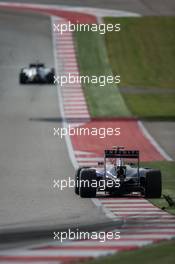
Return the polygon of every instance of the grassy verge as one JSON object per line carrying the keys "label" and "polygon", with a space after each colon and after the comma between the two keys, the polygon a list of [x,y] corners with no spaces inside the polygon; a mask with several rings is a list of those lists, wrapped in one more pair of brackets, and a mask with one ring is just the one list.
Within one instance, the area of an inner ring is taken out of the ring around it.
{"label": "grassy verge", "polygon": [[175,121],[175,93],[170,94],[166,94],[166,90],[164,94],[152,94],[151,92],[148,94],[138,94],[140,93],[132,94],[123,94],[123,96],[128,107],[131,111],[133,115],[139,117],[143,119],[152,120],[160,120],[165,121],[163,120]]}
{"label": "grassy verge", "polygon": [[[175,64],[175,39],[173,33],[175,26],[175,17],[142,17],[140,18],[105,18],[105,23],[121,23],[121,30],[119,33],[113,32],[108,32],[105,37],[109,60],[112,67],[113,74],[119,73],[121,76],[121,80],[120,87],[127,87],[131,89],[134,87],[142,88],[142,92],[125,93],[123,95],[126,103],[133,115],[143,118],[148,118],[175,119],[175,76],[174,72]],[[151,90],[157,89],[156,93]],[[144,88],[145,93],[142,93]],[[168,94],[167,89],[169,89]]]}
{"label": "grassy verge", "polygon": [[[80,74],[84,76],[109,76],[113,75],[109,65],[105,47],[104,44],[104,39],[99,33],[95,32],[75,32],[75,40],[77,51],[80,70]],[[89,109],[92,117],[107,117],[126,116],[130,116],[130,113],[125,104],[123,98],[119,92],[118,88],[116,84],[108,84],[104,86],[100,86],[99,84],[86,83],[83,87]]]}
{"label": "grassy verge", "polygon": [[171,240],[173,241],[170,241],[154,245],[145,247],[141,249],[134,251],[120,252],[122,253],[115,254],[109,257],[99,258],[99,259],[88,262],[86,263],[89,264],[116,264],[114,263],[123,264],[133,264],[131,263],[137,264],[141,264],[139,263],[145,264],[149,263],[150,264],[163,264],[167,263],[169,264],[173,264],[175,260],[175,249],[174,251],[175,244],[175,240]]}
{"label": "grassy verge", "polygon": [[[135,91],[122,93],[122,88],[120,93],[117,85],[109,84],[102,87],[98,84],[84,84],[84,90],[89,108],[92,117],[109,117],[128,116],[132,115],[141,118],[169,120],[175,120],[175,76],[174,72],[175,64],[175,40],[173,32],[175,27],[175,17],[145,17],[133,18],[105,18],[105,23],[121,23],[121,32],[108,32],[105,37],[96,32],[75,32],[75,39],[81,75],[95,76],[106,75],[121,75],[121,81],[119,87],[126,87],[132,90],[132,88],[140,88],[142,92]],[[107,50],[104,48],[106,43]]]}

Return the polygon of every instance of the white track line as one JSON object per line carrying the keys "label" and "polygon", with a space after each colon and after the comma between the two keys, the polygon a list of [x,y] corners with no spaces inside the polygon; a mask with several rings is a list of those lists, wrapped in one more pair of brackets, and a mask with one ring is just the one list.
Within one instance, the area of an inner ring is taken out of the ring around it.
{"label": "white track line", "polygon": [[138,124],[142,132],[149,141],[165,159],[169,161],[173,161],[173,160],[166,152],[156,141],[150,134],[141,121],[138,121]]}

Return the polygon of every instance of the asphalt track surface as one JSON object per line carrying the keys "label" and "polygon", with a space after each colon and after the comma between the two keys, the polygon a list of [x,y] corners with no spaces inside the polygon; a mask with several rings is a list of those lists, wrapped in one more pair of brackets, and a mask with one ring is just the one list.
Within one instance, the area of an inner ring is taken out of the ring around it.
{"label": "asphalt track surface", "polygon": [[57,97],[57,92],[55,86],[49,85],[19,85],[18,81],[19,69],[29,63],[40,59],[50,67],[54,65],[50,18],[46,16],[30,14],[0,11],[0,30],[1,34],[0,49],[0,148],[0,182],[0,231],[13,228],[37,228],[37,229],[64,225],[69,224],[89,224],[103,221],[105,218],[103,214],[98,212],[90,199],[80,199],[75,196],[72,188],[68,188],[64,191],[60,191],[53,189],[53,179],[64,179],[75,174],[69,159],[65,140],[53,136],[53,127],[61,127],[61,117],[59,111]]}
{"label": "asphalt track surface", "polygon": [[[17,227],[36,226],[40,227],[48,224],[53,226],[64,223],[71,223],[70,215],[73,223],[91,223],[95,221],[103,219],[103,215],[99,216],[91,202],[78,200],[73,196],[73,190],[68,190],[60,193],[52,191],[52,183],[54,178],[64,178],[68,175],[74,175],[74,170],[70,164],[67,151],[64,140],[53,137],[53,127],[56,124],[61,126],[61,118],[58,112],[58,105],[56,91],[53,86],[19,86],[18,81],[18,73],[20,68],[26,65],[26,63],[40,58],[49,66],[53,66],[53,52],[50,28],[50,18],[40,15],[29,14],[1,11],[1,55],[1,77],[0,96],[1,103],[0,107],[1,129],[0,145],[1,149],[1,190],[0,194],[1,202],[1,213],[0,228],[9,228],[13,226]],[[173,132],[168,143],[166,146],[170,148],[172,140]],[[60,207],[57,202],[61,199],[63,203]],[[164,143],[168,138],[164,137]]]}
{"label": "asphalt track surface", "polygon": [[[0,191],[0,199],[3,204],[0,208],[4,221],[1,226],[2,228],[12,226],[12,218],[17,227],[23,227],[35,225],[39,227],[47,227],[48,225],[57,226],[62,223],[69,223],[72,218],[72,224],[79,223],[88,223],[99,222],[105,216],[97,211],[92,203],[84,200],[76,199],[72,191],[68,190],[64,193],[52,192],[51,183],[53,178],[63,178],[67,175],[71,175],[74,171],[70,164],[66,147],[64,141],[54,137],[52,132],[53,126],[61,126],[56,91],[52,86],[19,86],[16,71],[16,69],[26,65],[26,61],[33,60],[39,57],[49,66],[53,65],[51,34],[49,29],[50,25],[50,19],[42,16],[30,15],[22,14],[18,15],[7,12],[1,12],[1,19],[2,44],[1,53],[2,67],[0,98],[1,102],[0,107],[0,121],[2,125],[0,140],[0,147],[3,155],[0,163],[2,175],[2,183]],[[7,68],[10,72],[10,78],[7,78]],[[21,56],[21,51],[25,53]],[[8,211],[6,211],[9,204]]]}
{"label": "asphalt track surface", "polygon": [[169,1],[161,0],[111,0],[105,1],[107,0],[90,0],[86,1],[78,0],[37,0],[24,0],[12,1],[8,0],[5,2],[12,2],[27,3],[48,4],[50,5],[55,4],[60,5],[81,6],[96,7],[106,9],[113,9],[127,11],[139,13],[145,15],[174,15],[175,13],[175,1],[173,0],[167,0]]}

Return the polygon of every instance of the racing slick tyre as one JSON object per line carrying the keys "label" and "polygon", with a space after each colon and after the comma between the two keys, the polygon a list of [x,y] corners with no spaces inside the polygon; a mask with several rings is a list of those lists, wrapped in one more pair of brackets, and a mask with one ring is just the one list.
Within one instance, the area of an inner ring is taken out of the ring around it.
{"label": "racing slick tyre", "polygon": [[96,180],[96,171],[93,169],[82,169],[80,172],[80,182],[79,193],[80,197],[85,198],[92,198],[96,197],[96,192],[97,190],[96,185],[94,188],[93,184]]}
{"label": "racing slick tyre", "polygon": [[53,76],[51,72],[49,75],[48,73],[47,80],[48,84],[54,84],[54,74]]}
{"label": "racing slick tyre", "polygon": [[76,170],[75,175],[75,190],[74,188],[75,194],[79,195],[79,185],[80,173],[82,169],[86,169],[90,167],[80,167]]}
{"label": "racing slick tyre", "polygon": [[19,80],[20,85],[21,84],[25,84],[26,82],[26,76],[22,73],[20,73]]}
{"label": "racing slick tyre", "polygon": [[48,74],[47,79],[48,83],[50,84],[54,84],[54,77],[55,73],[53,68],[52,68],[50,73]]}
{"label": "racing slick tyre", "polygon": [[161,196],[162,189],[161,172],[158,170],[151,170],[147,172],[146,171],[145,186],[145,197],[148,198],[160,198]]}

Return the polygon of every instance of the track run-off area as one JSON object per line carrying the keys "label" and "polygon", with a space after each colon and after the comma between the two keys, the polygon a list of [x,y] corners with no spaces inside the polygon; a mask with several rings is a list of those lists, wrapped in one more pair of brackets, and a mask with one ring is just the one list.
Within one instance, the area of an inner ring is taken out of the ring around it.
{"label": "track run-off area", "polygon": [[[132,250],[149,244],[171,239],[175,236],[175,217],[154,206],[148,201],[139,197],[110,198],[98,196],[91,201],[95,204],[97,210],[103,212],[107,218],[116,223],[116,229],[107,229],[113,232],[120,231],[120,240],[108,240],[102,243],[97,240],[88,240],[66,241],[62,243],[55,240],[44,241],[37,244],[24,246],[16,249],[0,250],[0,263],[70,263],[76,261],[84,260],[107,255],[117,252],[127,250]],[[67,136],[65,137],[70,159],[74,167],[83,166],[95,166],[99,160],[103,159],[103,150],[114,145],[123,145],[130,149],[139,149],[141,153],[141,161],[171,160],[167,153],[159,146],[146,130],[140,121],[133,119],[127,119],[103,120],[99,121],[91,119],[81,85],[69,84],[62,86],[57,86],[58,102],[62,119],[62,126],[66,128],[70,127],[75,128],[81,127],[88,128],[95,127],[99,128],[102,127],[121,128],[121,135],[118,137],[107,137],[103,139],[91,136]],[[118,11],[111,11],[101,12],[100,9],[92,9],[80,8],[72,12],[70,8],[24,4],[20,4],[0,3],[0,8],[10,8],[17,11],[28,11],[45,14],[51,16],[51,26],[53,30],[53,23],[58,24],[78,21],[81,23],[97,23],[98,19],[106,15],[117,16],[125,16],[138,15],[130,13]],[[57,32],[52,32],[53,40],[53,45],[56,73],[60,75],[65,75],[69,73],[79,75],[79,67],[77,61],[73,37],[71,32],[66,32],[62,35]]]}

